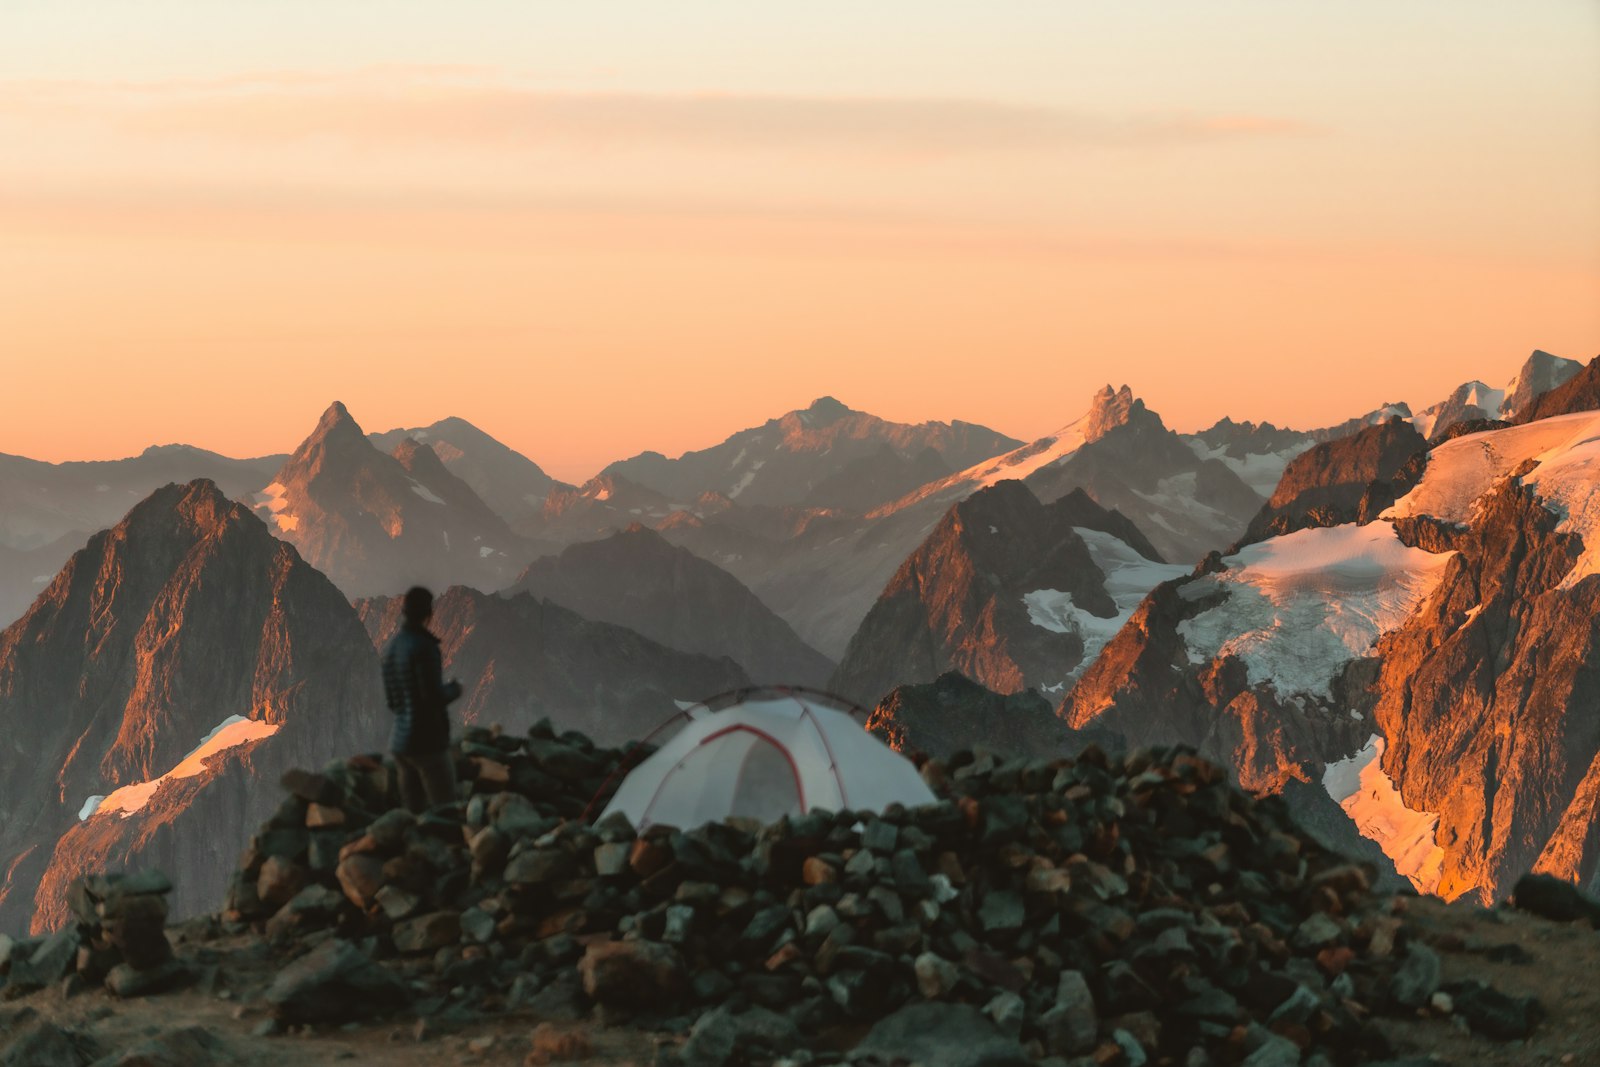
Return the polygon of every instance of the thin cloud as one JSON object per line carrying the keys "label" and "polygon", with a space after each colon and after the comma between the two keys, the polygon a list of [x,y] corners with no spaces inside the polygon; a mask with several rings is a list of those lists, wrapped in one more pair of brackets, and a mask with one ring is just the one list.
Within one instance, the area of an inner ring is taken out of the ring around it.
{"label": "thin cloud", "polygon": [[299,75],[263,75],[220,82],[50,88],[37,84],[0,87],[0,112],[69,111],[147,134],[249,139],[332,138],[357,143],[449,143],[530,149],[672,147],[700,150],[835,150],[932,157],[1020,151],[1045,152],[1085,148],[1158,147],[1303,135],[1316,130],[1296,119],[1264,115],[1171,113],[1123,115],[972,99],[782,96],[715,93],[684,95],[552,92],[512,87],[463,85],[464,78],[385,79],[369,75],[346,79]]}

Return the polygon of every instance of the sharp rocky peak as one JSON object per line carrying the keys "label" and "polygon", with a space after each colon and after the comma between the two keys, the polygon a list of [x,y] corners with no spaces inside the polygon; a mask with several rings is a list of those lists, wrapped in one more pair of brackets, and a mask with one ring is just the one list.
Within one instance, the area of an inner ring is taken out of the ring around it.
{"label": "sharp rocky peak", "polygon": [[1143,401],[1135,396],[1126,384],[1115,390],[1107,383],[1092,399],[1086,417],[1084,434],[1085,440],[1091,442],[1100,439],[1113,430],[1138,420],[1148,412]]}

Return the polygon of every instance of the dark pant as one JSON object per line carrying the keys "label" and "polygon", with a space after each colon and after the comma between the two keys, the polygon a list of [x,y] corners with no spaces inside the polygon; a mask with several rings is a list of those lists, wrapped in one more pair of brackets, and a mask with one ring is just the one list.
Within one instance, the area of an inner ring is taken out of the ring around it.
{"label": "dark pant", "polygon": [[419,813],[430,807],[456,802],[453,760],[448,751],[431,753],[409,754],[394,753],[399,775],[399,785],[402,802],[412,812]]}

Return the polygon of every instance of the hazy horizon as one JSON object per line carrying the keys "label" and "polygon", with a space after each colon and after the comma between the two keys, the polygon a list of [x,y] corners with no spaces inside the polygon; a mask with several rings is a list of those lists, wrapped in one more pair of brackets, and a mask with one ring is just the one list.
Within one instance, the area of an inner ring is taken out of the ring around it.
{"label": "hazy horizon", "polygon": [[570,482],[647,448],[675,456],[827,394],[893,421],[967,419],[1028,440],[1073,419],[1100,384],[1128,382],[1174,429],[1195,430],[1222,415],[1304,428],[1338,421],[1390,400],[1429,405],[1471,377],[1499,387],[1533,348],[1587,362],[1600,343],[1600,7],[1572,0],[1515,8],[1477,2],[1355,8],[1230,1],[1207,5],[810,5],[800,8],[605,3],[558,9],[491,0],[443,8],[423,3],[40,3],[9,7],[0,52],[0,134],[28,149],[0,161],[0,333],[14,406],[0,450],[50,460],[130,456],[160,438],[241,456],[289,450],[335,397],[371,432],[460,414]]}

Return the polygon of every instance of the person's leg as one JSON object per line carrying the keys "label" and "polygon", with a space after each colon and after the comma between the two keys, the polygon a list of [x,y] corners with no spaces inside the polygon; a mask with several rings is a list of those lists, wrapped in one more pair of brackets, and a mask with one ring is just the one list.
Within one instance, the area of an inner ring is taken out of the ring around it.
{"label": "person's leg", "polygon": [[417,757],[416,764],[421,776],[429,807],[456,803],[456,797],[454,767],[452,754],[448,750]]}
{"label": "person's leg", "polygon": [[404,807],[414,813],[421,813],[429,803],[421,771],[413,757],[395,752],[394,758],[397,769],[400,798]]}

